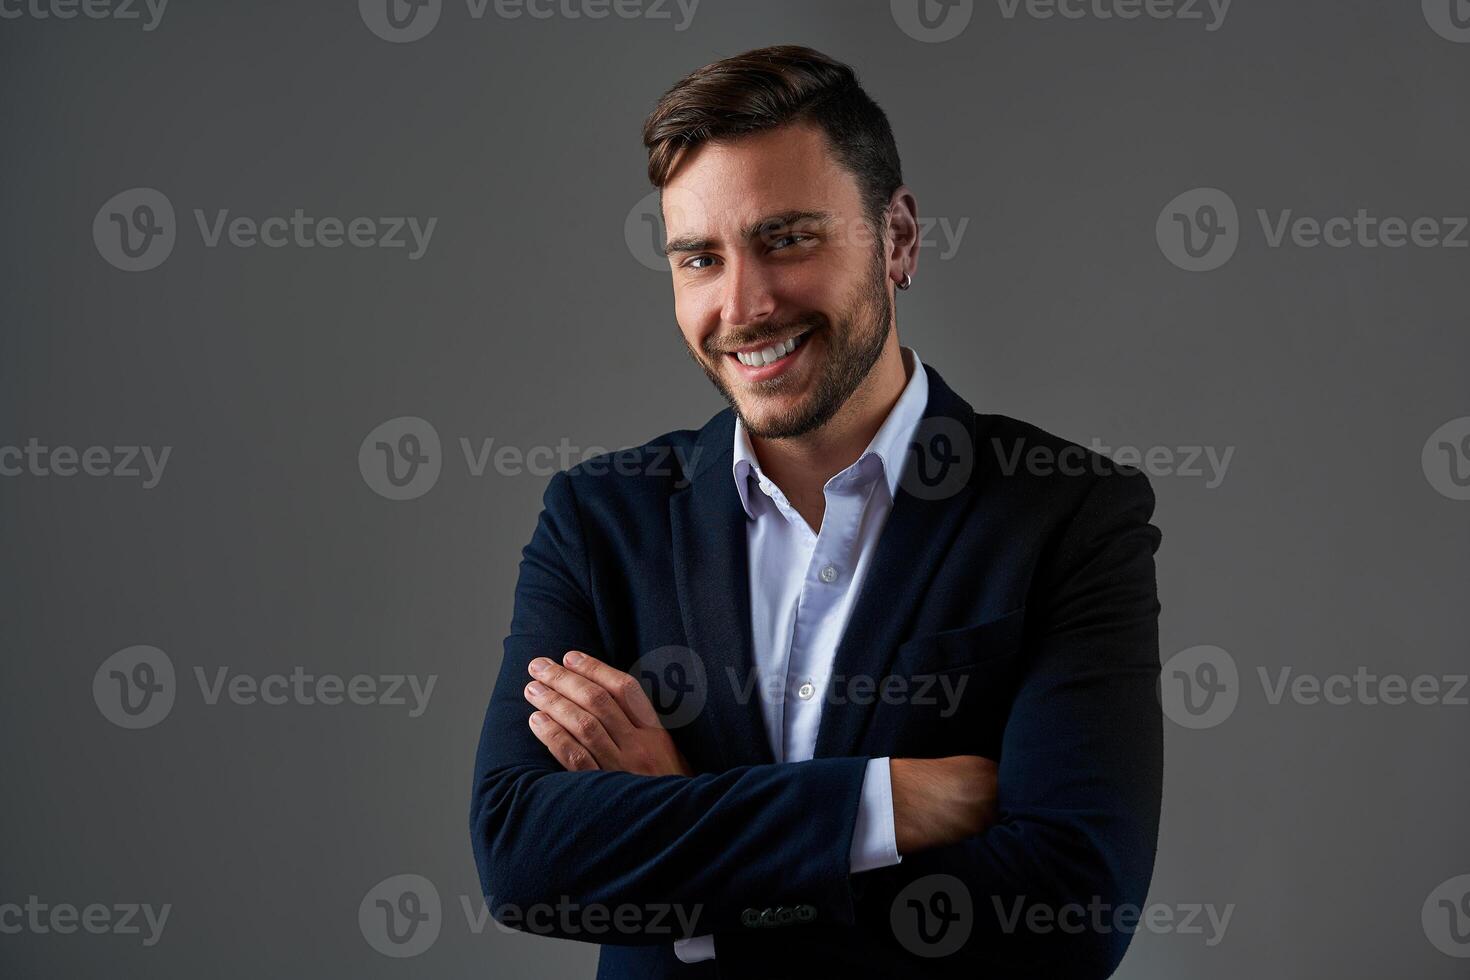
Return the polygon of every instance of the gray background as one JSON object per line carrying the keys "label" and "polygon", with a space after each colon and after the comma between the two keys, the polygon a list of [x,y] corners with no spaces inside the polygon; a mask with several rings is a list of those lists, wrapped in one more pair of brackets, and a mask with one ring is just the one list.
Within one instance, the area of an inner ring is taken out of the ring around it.
{"label": "gray background", "polygon": [[[0,304],[0,444],[172,446],[162,481],[26,473],[0,478],[0,546],[6,570],[0,657],[0,902],[172,904],[159,944],[124,935],[0,935],[0,972],[7,976],[591,976],[597,947],[467,927],[460,896],[480,902],[466,828],[473,751],[509,619],[518,554],[532,530],[547,472],[469,472],[459,445],[619,447],[701,422],[723,405],[677,341],[668,277],[638,263],[623,226],[648,189],[638,127],[660,93],[698,64],[772,42],[808,43],[852,64],[890,117],[921,215],[968,222],[957,252],[929,246],[899,307],[900,336],[976,406],[1109,446],[1235,448],[1224,481],[1155,471],[1163,658],[1205,644],[1228,650],[1241,676],[1235,712],[1206,730],[1168,722],[1165,817],[1150,904],[1235,906],[1226,937],[1139,932],[1119,977],[1466,977],[1470,963],[1435,949],[1419,915],[1434,888],[1469,871],[1464,706],[1269,703],[1256,672],[1464,674],[1470,504],[1437,491],[1420,458],[1432,431],[1469,413],[1466,248],[1269,248],[1255,210],[1303,215],[1465,216],[1470,46],[1438,36],[1418,3],[1236,0],[1216,31],[1200,20],[1005,17],[990,0],[955,39],[926,44],[901,30],[887,3],[703,0],[686,31],[668,19],[476,18],[449,0],[434,31],[411,44],[380,40],[351,3],[172,3],[154,31],[122,20],[0,19],[0,172],[4,283]],[[427,254],[411,262],[403,249],[206,248],[193,213],[437,216]],[[206,704],[193,668],[265,675],[299,666],[312,673],[438,675],[429,707]],[[380,956],[358,928],[357,905],[380,880],[407,872],[429,878],[445,903],[440,938],[414,960]],[[128,274],[103,260],[90,229],[104,201],[135,186],[160,189],[177,209],[178,242],[159,268]],[[392,502],[372,490],[356,464],[360,442],[384,420],[404,415],[430,420],[443,441],[441,477],[421,498]],[[1239,249],[1210,273],[1176,269],[1154,236],[1161,208],[1194,187],[1222,188],[1240,209]],[[90,692],[101,662],[135,643],[165,650],[179,676],[169,717],[136,732],[109,722]]]}

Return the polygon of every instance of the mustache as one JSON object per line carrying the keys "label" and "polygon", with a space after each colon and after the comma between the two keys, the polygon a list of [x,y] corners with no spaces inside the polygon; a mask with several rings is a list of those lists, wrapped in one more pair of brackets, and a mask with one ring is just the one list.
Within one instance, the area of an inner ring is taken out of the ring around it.
{"label": "mustache", "polygon": [[813,332],[823,327],[827,319],[819,314],[805,319],[799,319],[783,324],[769,325],[760,330],[735,333],[719,339],[712,337],[702,345],[706,355],[712,358],[725,354],[732,353],[741,348],[765,344],[790,335],[794,328],[797,332]]}

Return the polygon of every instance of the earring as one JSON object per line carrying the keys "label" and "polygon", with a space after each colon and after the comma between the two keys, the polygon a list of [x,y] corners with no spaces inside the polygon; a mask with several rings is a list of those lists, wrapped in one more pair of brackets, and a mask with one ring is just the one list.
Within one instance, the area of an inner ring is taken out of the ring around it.
{"label": "earring", "polygon": [[907,273],[905,273],[903,281],[897,284],[897,288],[901,290],[905,290],[909,289],[912,283],[912,277]]}

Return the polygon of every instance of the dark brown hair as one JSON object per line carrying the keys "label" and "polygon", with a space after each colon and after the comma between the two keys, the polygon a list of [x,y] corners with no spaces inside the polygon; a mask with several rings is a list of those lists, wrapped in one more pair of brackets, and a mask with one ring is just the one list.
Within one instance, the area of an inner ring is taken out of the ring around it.
{"label": "dark brown hair", "polygon": [[649,153],[648,176],[654,186],[663,189],[681,153],[707,141],[728,139],[799,122],[810,122],[820,127],[833,154],[857,179],[866,218],[877,227],[892,194],[903,182],[898,151],[885,112],[860,88],[854,69],[813,49],[801,46],[781,45],[753,50],[703,66],[680,80],[662,96],[644,124],[643,137]]}

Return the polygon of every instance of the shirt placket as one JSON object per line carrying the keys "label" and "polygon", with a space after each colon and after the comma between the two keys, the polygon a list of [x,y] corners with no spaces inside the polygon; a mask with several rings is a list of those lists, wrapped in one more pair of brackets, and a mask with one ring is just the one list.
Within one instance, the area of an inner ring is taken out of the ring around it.
{"label": "shirt placket", "polygon": [[837,636],[831,636],[832,612],[841,605],[851,580],[864,498],[861,488],[852,486],[852,473],[845,471],[836,484],[824,489],[825,505],[823,520],[810,555],[797,602],[791,640],[788,649],[783,698],[782,738],[787,762],[811,758],[830,669],[818,671],[818,665],[832,659],[819,656],[826,645],[835,645]]}

